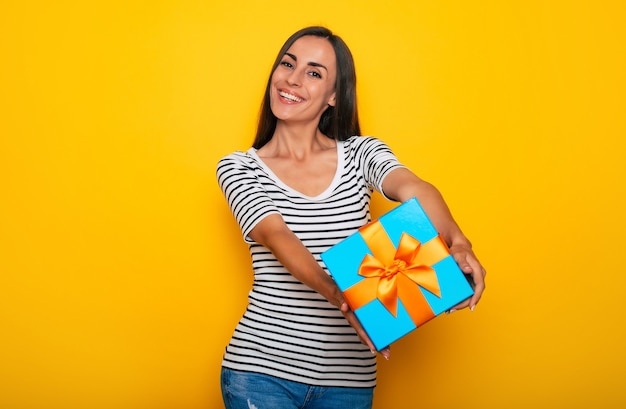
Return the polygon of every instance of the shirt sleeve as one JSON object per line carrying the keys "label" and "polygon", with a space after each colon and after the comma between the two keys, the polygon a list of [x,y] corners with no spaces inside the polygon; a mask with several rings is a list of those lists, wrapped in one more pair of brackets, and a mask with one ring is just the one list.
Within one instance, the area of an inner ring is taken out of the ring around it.
{"label": "shirt sleeve", "polygon": [[356,153],[357,162],[362,172],[364,178],[369,187],[384,195],[382,187],[383,182],[386,176],[392,171],[399,168],[406,168],[399,161],[388,145],[381,140],[374,137],[366,136],[356,137],[357,144]]}
{"label": "shirt sleeve", "polygon": [[217,181],[242,232],[244,240],[250,244],[254,241],[248,236],[252,229],[264,218],[272,214],[281,214],[258,179],[252,159],[242,152],[236,152],[221,159],[217,165]]}

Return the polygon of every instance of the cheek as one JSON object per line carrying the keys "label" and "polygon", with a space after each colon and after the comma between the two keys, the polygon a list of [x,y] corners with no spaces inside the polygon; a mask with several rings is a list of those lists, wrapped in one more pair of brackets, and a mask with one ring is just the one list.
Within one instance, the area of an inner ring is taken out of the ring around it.
{"label": "cheek", "polygon": [[280,80],[281,75],[276,71],[271,75],[269,83],[272,88],[276,86],[276,85]]}
{"label": "cheek", "polygon": [[271,75],[270,79],[270,83],[275,84],[281,81],[284,81],[287,77],[291,75],[292,71],[292,70],[288,68],[281,65],[280,65],[276,67]]}
{"label": "cheek", "polygon": [[278,76],[274,74],[272,76],[270,80],[269,87],[268,91],[267,91],[269,95],[270,101],[274,100],[276,98],[275,91],[278,78]]}

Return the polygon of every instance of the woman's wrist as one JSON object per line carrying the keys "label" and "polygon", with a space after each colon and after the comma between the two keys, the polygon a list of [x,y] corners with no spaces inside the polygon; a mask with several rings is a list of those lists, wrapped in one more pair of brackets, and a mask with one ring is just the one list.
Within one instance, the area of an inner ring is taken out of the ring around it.
{"label": "woman's wrist", "polygon": [[329,302],[333,305],[340,309],[342,309],[343,304],[345,304],[345,299],[342,292],[341,291],[334,281],[332,281],[332,289],[330,290],[330,294],[326,297]]}

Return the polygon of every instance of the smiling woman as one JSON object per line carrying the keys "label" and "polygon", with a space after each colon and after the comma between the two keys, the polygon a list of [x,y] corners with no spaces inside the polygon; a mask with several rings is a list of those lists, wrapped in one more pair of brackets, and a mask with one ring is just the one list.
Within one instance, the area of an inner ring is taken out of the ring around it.
{"label": "smiling woman", "polygon": [[[218,182],[249,246],[254,274],[254,281],[246,311],[235,330],[222,361],[222,393],[227,409],[258,407],[305,408],[371,408],[376,376],[376,356],[373,345],[322,264],[320,254],[371,221],[370,200],[374,189],[395,202],[417,197],[463,271],[471,275],[476,284],[475,295],[455,308],[475,307],[483,291],[485,273],[438,191],[403,166],[385,143],[376,138],[361,136],[356,105],[356,80],[351,53],[343,41],[325,27],[310,27],[299,31],[289,38],[277,56],[267,85],[255,142],[247,152],[235,152],[221,159],[217,167]],[[389,359],[389,348],[380,352]]]}
{"label": "smiling woman", "polygon": [[[313,36],[306,36],[297,40],[283,57],[280,64],[273,73],[271,81],[270,98],[270,104],[272,111],[279,121],[277,125],[277,132],[281,132],[278,128],[302,125],[317,127],[322,114],[330,107],[335,105],[336,60],[332,46],[326,39]],[[306,131],[301,134],[311,133]]]}
{"label": "smiling woman", "polygon": [[[292,61],[285,61],[285,56],[298,57],[289,51],[296,41],[305,40],[309,37],[320,40],[324,40],[332,46],[333,56],[332,64],[336,71],[336,77],[334,85],[335,97],[335,104],[327,109],[321,116],[318,127],[323,134],[330,138],[344,140],[351,136],[360,134],[360,129],[356,104],[356,76],[353,57],[345,42],[338,36],[332,34],[328,29],[321,27],[310,27],[293,34],[285,43],[279,52],[272,68],[272,73],[276,72],[281,63],[291,65]],[[267,84],[255,140],[253,144],[254,148],[259,149],[269,141],[273,136],[277,122],[277,118],[271,110],[270,97],[272,76],[270,77]],[[310,61],[314,65],[317,61]]]}

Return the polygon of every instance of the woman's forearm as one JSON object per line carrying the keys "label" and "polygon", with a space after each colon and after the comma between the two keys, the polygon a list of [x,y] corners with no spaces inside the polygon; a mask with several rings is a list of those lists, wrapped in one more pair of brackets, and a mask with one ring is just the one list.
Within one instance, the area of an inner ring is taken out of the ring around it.
{"label": "woman's forearm", "polygon": [[454,219],[449,208],[437,188],[431,184],[419,178],[407,169],[397,169],[387,176],[383,184],[383,188],[387,196],[398,201],[403,202],[412,198],[416,197],[428,215],[435,228],[446,242],[449,246],[456,245],[461,245],[471,247],[469,240],[465,237],[460,228]]}
{"label": "woman's forearm", "polygon": [[259,223],[250,234],[255,241],[269,249],[281,264],[297,279],[324,297],[332,304],[340,308],[344,301],[342,294],[334,281],[322,268],[311,253],[291,230],[285,225],[280,216],[272,215]]}

